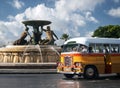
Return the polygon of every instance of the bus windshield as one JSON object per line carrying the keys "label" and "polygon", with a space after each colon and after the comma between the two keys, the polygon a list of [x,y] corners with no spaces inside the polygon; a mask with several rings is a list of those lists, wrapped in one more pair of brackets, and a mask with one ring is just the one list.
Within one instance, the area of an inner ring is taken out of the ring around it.
{"label": "bus windshield", "polygon": [[63,45],[62,50],[62,52],[74,52],[72,51],[79,52],[87,52],[87,46],[80,44],[65,44],[67,45]]}

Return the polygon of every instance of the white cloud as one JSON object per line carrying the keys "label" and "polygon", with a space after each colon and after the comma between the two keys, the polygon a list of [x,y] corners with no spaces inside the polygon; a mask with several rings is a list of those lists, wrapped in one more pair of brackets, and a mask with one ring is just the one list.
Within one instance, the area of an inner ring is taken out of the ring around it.
{"label": "white cloud", "polygon": [[98,23],[98,20],[94,17],[93,17],[91,12],[86,12],[85,15],[86,15],[86,19],[92,22]]}
{"label": "white cloud", "polygon": [[[55,2],[55,8],[49,8],[47,7],[43,4],[38,4],[38,5],[34,7],[30,7],[26,9],[23,13],[19,14],[18,14],[15,16],[10,16],[9,14],[8,18],[11,20],[7,22],[0,22],[0,30],[1,28],[0,32],[0,36],[4,36],[3,39],[8,39],[10,38],[12,40],[19,37],[21,32],[22,32],[24,28],[22,23],[21,22],[21,21],[26,20],[48,20],[52,21],[52,22],[51,26],[52,30],[56,31],[56,33],[60,38],[62,34],[65,33],[69,34],[71,37],[80,36],[82,33],[82,29],[80,32],[79,28],[82,27],[86,26],[86,22],[89,21],[95,23],[97,23],[98,22],[96,18],[92,16],[92,11],[94,11],[95,7],[99,4],[100,4],[105,0],[59,0]],[[19,3],[17,8],[19,8],[23,5]],[[13,1],[19,2],[21,1],[15,0]],[[3,33],[3,31],[2,30],[8,30]],[[7,36],[9,33],[10,35],[7,38]],[[12,37],[9,37],[10,36]]]}
{"label": "white cloud", "polygon": [[91,37],[92,36],[94,32],[93,31],[90,31],[86,32],[85,36],[87,37]]}
{"label": "white cloud", "polygon": [[105,0],[73,0],[75,1],[71,0],[59,0],[55,5],[57,10],[61,11],[62,10],[63,12],[63,9],[69,12],[78,10],[83,11],[84,11],[88,10],[93,11],[96,6],[96,5],[100,4]]}
{"label": "white cloud", "polygon": [[[19,30],[21,26],[20,25],[19,23],[15,22],[6,22],[0,21],[0,34],[1,38],[0,36],[0,41],[7,43],[10,41],[16,40],[19,35],[19,33],[23,30]],[[19,26],[18,27],[18,25],[19,25]]]}
{"label": "white cloud", "polygon": [[22,1],[18,0],[13,0],[13,2],[9,2],[12,6],[18,9],[22,8],[23,5],[24,7],[24,3]]}
{"label": "white cloud", "polygon": [[[53,8],[49,8],[47,7],[43,4],[40,4],[35,7],[33,8],[27,8],[24,13],[25,14],[25,18],[28,19],[36,19],[47,20],[51,20],[51,19],[55,14],[55,12]],[[55,18],[55,17],[54,16],[54,18]]]}
{"label": "white cloud", "polygon": [[108,11],[108,14],[111,16],[116,17],[120,17],[120,7],[119,7],[115,9],[113,9],[113,8]]}

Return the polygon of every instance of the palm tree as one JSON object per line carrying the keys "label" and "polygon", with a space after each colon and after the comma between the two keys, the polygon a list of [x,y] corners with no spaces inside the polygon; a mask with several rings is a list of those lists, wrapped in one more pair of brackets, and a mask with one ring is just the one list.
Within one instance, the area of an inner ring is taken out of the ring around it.
{"label": "palm tree", "polygon": [[65,40],[65,41],[69,39],[69,35],[65,33],[63,35],[62,33],[61,39]]}

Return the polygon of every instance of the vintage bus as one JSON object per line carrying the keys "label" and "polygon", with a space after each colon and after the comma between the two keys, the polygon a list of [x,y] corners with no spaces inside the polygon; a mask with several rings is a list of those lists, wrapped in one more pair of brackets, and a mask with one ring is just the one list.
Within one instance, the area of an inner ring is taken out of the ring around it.
{"label": "vintage bus", "polygon": [[62,46],[62,50],[60,60],[57,67],[57,72],[60,73],[64,74],[64,76],[68,78],[72,78],[74,75],[78,75],[79,76],[83,75],[84,78],[89,79],[96,78],[100,75],[98,74],[104,74],[117,73],[118,76],[120,73],[120,39],[112,38],[101,38],[83,37],[76,37],[78,38],[73,38],[66,41]]}

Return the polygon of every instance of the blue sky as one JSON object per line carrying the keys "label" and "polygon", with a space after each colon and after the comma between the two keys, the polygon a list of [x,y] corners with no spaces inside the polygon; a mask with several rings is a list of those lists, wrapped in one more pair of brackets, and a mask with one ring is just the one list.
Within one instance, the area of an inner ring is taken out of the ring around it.
{"label": "blue sky", "polygon": [[[50,25],[52,29],[58,36],[60,38],[63,33],[66,33],[70,35],[70,37],[75,37],[82,36],[80,37],[87,36],[91,36],[95,29],[96,29],[100,26],[109,25],[120,25],[120,0],[0,0],[0,39],[1,41],[10,42],[15,40],[19,38],[21,34],[21,33],[24,29],[24,25],[21,22],[25,20],[48,20],[52,21],[52,24]],[[43,39],[45,36],[44,34]]]}

